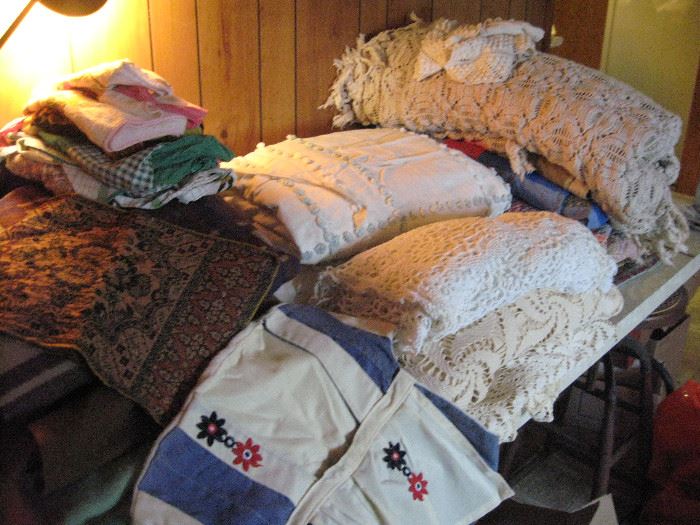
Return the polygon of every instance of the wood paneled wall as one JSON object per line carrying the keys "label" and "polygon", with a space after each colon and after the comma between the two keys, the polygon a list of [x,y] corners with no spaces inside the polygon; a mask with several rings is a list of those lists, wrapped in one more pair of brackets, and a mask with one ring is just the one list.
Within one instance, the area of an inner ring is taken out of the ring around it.
{"label": "wood paneled wall", "polygon": [[[176,0],[171,2],[150,0],[151,27],[159,23],[163,9],[165,19],[173,18],[171,10],[194,10],[199,53],[185,56],[187,68],[199,70],[199,76],[189,75],[187,90],[193,92],[198,84],[202,104],[210,111],[205,123],[207,132],[218,136],[238,153],[248,152],[260,141],[275,143],[291,133],[307,137],[331,130],[332,111],[318,109],[326,99],[335,74],[333,60],[339,57],[347,46],[353,46],[360,33],[370,34],[409,23],[412,11],[427,21],[443,16],[474,22],[495,16],[526,19],[542,27],[551,21],[552,5],[551,0],[330,0]],[[154,70],[173,80],[180,63],[164,64],[171,48],[153,44]]]}
{"label": "wood paneled wall", "polygon": [[[36,59],[34,69],[23,67],[21,86],[4,89],[0,97],[0,117],[4,122],[19,114],[29,95],[29,87],[44,77],[77,70],[104,61],[127,57],[143,67],[153,69],[171,82],[177,94],[209,109],[205,124],[206,132],[217,136],[239,154],[247,153],[260,141],[271,143],[281,140],[289,133],[308,136],[331,130],[332,111],[317,109],[326,99],[335,74],[333,60],[341,55],[346,46],[353,46],[359,33],[370,34],[409,23],[412,11],[425,20],[447,17],[473,23],[491,17],[524,19],[541,27],[548,27],[551,18],[553,0],[109,0],[101,10],[86,19],[63,22],[53,15],[49,36],[40,41],[52,41],[51,48],[36,52],[54,56],[49,67]],[[47,32],[47,28],[32,23],[29,17],[0,53],[0,65],[4,79],[12,78],[17,67],[11,56],[26,56],[28,41],[38,42],[34,35]],[[60,35],[53,36],[62,24],[68,25]],[[34,19],[43,7],[34,6]]]}
{"label": "wood paneled wall", "polygon": [[588,0],[584,2],[577,0],[556,0],[554,4],[553,21],[559,34],[563,36],[563,42],[561,46],[552,48],[550,52],[557,55],[583,64],[594,69],[600,68],[608,6],[608,0]]}

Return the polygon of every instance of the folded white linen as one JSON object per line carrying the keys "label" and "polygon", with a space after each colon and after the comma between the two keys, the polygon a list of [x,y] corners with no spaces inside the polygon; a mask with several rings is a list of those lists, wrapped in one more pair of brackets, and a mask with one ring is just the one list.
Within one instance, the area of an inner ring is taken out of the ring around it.
{"label": "folded white linen", "polygon": [[411,231],[355,256],[348,261],[324,272],[317,283],[314,302],[330,310],[360,317],[373,317],[399,325],[394,348],[400,352],[419,352],[427,341],[454,333],[499,307],[511,303],[532,290],[546,288],[568,293],[582,293],[593,289],[610,290],[617,267],[587,228],[577,222],[548,212],[524,213],[510,213],[494,218],[464,218],[438,222]]}
{"label": "folded white linen", "polygon": [[274,212],[299,250],[303,264],[312,264],[331,259],[346,257],[391,238],[400,233],[434,221],[466,216],[498,215],[510,207],[510,189],[493,171],[428,137],[398,129],[359,129],[303,139],[291,136],[283,142],[268,147],[261,143],[254,152],[221,165],[233,169],[237,175],[236,189],[247,200]]}

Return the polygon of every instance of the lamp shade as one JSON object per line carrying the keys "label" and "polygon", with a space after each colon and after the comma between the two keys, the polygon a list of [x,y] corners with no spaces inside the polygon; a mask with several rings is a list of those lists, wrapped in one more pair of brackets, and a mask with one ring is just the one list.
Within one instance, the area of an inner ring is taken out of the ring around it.
{"label": "lamp shade", "polygon": [[46,7],[60,14],[68,16],[86,16],[100,9],[106,2],[106,0],[38,0]]}
{"label": "lamp shade", "polygon": [[96,11],[106,3],[107,0],[3,0],[6,4],[0,14],[0,31],[2,31],[2,37],[0,37],[0,48],[4,45],[14,31],[36,3],[41,3],[53,11],[60,14],[68,16],[86,16]]}

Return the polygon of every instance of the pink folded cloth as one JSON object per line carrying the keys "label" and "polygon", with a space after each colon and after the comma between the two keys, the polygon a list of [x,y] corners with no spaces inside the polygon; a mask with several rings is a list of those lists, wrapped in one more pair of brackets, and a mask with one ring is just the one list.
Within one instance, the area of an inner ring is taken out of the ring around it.
{"label": "pink folded cloth", "polygon": [[[123,59],[112,62],[101,64],[63,78],[55,87],[60,90],[67,89],[75,89],[86,90],[94,94],[96,98],[102,102],[114,105],[129,112],[152,111],[154,107],[166,112],[183,115],[188,118],[187,128],[197,127],[202,123],[206,110],[173,94],[172,86],[156,73],[139,67],[127,59]],[[143,106],[128,103],[122,99],[114,96],[115,91],[137,101],[144,102]]]}
{"label": "pink folded cloth", "polygon": [[151,104],[167,112],[183,115],[187,118],[187,128],[193,128],[201,125],[207,113],[206,109],[191,103],[174,95],[160,95],[148,88],[143,86],[127,85],[118,85],[113,90],[135,100]]}
{"label": "pink folded cloth", "polygon": [[15,142],[11,138],[12,135],[22,130],[23,125],[24,121],[24,117],[18,117],[5,124],[0,130],[0,147],[4,147],[12,145]]}
{"label": "pink folded cloth", "polygon": [[[115,152],[143,142],[168,136],[181,136],[185,131],[188,120],[185,116],[164,111],[141,102],[136,101],[118,93],[111,93],[109,98],[113,98],[117,95],[123,98],[121,107],[112,103],[105,103],[90,97],[79,91],[55,91],[48,96],[30,103],[25,109],[25,114],[31,115],[46,107],[52,107],[57,109],[87,136],[89,140],[106,152]],[[134,102],[139,107],[131,106],[129,111],[125,110],[130,107],[128,101]]]}
{"label": "pink folded cloth", "polygon": [[95,144],[106,152],[120,151],[140,143],[170,135],[177,136],[182,135],[186,129],[200,126],[206,114],[206,110],[173,94],[172,86],[156,73],[139,67],[129,60],[124,59],[98,65],[67,76],[55,84],[56,91],[30,104],[24,109],[27,114],[35,113],[48,105],[59,108],[66,118],[70,120]]}

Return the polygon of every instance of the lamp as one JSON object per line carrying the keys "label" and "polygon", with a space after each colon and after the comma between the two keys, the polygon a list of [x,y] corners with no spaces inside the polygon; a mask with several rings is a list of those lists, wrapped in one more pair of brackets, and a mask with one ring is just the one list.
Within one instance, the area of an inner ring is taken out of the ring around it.
{"label": "lamp", "polygon": [[2,47],[32,8],[36,3],[40,3],[57,13],[68,16],[86,16],[98,10],[107,0],[25,0],[16,2],[5,10],[4,19],[4,23],[0,25],[0,29],[6,27],[0,39],[0,48]]}

